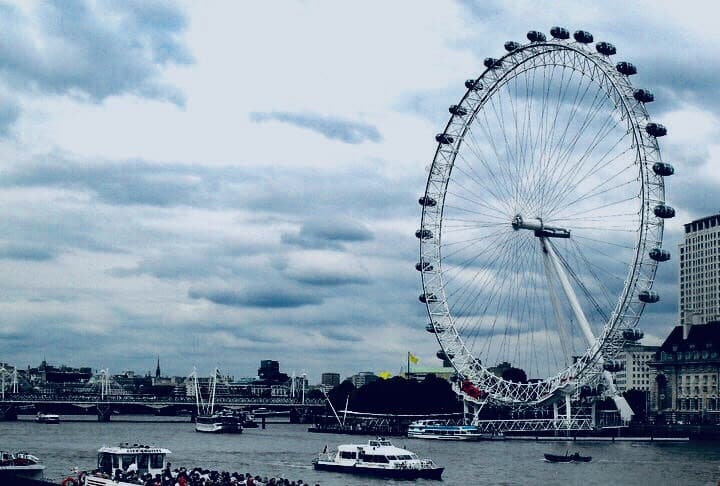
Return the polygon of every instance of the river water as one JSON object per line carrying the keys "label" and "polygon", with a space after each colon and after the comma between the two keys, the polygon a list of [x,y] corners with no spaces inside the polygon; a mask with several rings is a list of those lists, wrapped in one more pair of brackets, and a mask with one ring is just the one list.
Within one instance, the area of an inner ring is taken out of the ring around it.
{"label": "river water", "polygon": [[[0,450],[25,450],[38,456],[47,466],[45,477],[51,479],[64,478],[73,466],[83,469],[94,469],[97,448],[103,445],[116,445],[121,442],[138,443],[169,448],[173,452],[170,459],[174,467],[184,466],[243,472],[264,476],[280,476],[325,486],[344,485],[351,486],[393,484],[397,482],[312,470],[311,461],[326,444],[331,448],[340,443],[364,443],[370,437],[307,433],[307,425],[268,424],[267,429],[247,429],[240,435],[197,434],[192,423],[149,417],[113,416],[111,423],[99,423],[93,418],[64,417],[60,425],[36,424],[31,417],[21,416],[17,422],[0,422]],[[393,444],[409,449],[446,467],[442,484],[451,485],[654,485],[717,485],[720,478],[720,442],[651,443],[645,442],[558,442],[528,441],[442,442],[392,437]],[[563,454],[567,451],[593,456],[591,463],[554,464],[543,461],[544,452]],[[434,481],[417,480],[421,484],[440,484]]]}

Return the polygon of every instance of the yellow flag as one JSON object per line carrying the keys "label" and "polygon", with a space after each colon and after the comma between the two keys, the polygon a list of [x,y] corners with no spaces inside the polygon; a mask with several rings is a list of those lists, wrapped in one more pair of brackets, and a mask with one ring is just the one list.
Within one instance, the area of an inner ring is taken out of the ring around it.
{"label": "yellow flag", "polygon": [[388,371],[382,371],[378,373],[378,376],[383,379],[387,379],[391,377],[392,375],[392,373]]}
{"label": "yellow flag", "polygon": [[417,364],[419,362],[419,358],[412,354],[413,353],[408,353],[408,357],[409,361],[413,364]]}

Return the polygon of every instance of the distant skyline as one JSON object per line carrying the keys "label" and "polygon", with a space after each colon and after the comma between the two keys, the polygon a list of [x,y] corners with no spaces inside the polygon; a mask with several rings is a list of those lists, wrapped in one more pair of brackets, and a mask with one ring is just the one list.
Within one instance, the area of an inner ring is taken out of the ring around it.
{"label": "distant skyline", "polygon": [[639,69],[632,83],[655,92],[650,115],[669,129],[660,143],[664,160],[673,163],[677,174],[667,181],[667,201],[678,213],[667,222],[665,244],[674,258],[660,268],[655,288],[663,299],[648,309],[640,322],[648,344],[659,344],[677,323],[678,248],[684,222],[720,212],[720,104],[720,33],[715,24],[720,7],[702,2],[414,2],[200,2],[56,0],[0,3],[0,330],[0,361],[34,366],[43,355],[50,363],[107,368],[114,374],[146,363],[151,371],[159,354],[164,373],[182,376],[215,368],[243,377],[264,359],[279,360],[283,373],[306,373],[317,383],[322,372],[339,372],[343,378],[363,370],[399,372],[410,350],[425,365],[438,365],[436,340],[424,330],[427,318],[417,296],[422,290],[416,264],[420,197],[436,144],[434,137],[447,123],[447,107],[462,97],[464,80],[480,74],[484,57],[502,55],[505,40],[524,41],[527,30],[549,31],[553,25],[586,30],[618,47],[617,60],[631,60]]}

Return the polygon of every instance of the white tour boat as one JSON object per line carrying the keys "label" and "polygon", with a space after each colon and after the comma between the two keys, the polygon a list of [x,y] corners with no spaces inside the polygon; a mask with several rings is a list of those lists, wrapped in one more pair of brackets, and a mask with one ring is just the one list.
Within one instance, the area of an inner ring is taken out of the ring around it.
{"label": "white tour boat", "polygon": [[83,486],[113,486],[138,485],[137,481],[131,482],[123,480],[128,476],[139,477],[149,474],[153,476],[163,473],[167,466],[167,455],[172,453],[168,449],[144,445],[124,443],[113,447],[103,446],[98,451],[97,470],[91,473],[81,473],[76,484]]}
{"label": "white tour boat", "polygon": [[470,425],[465,425],[451,424],[445,421],[435,420],[420,420],[411,423],[408,428],[407,436],[410,438],[465,441],[476,440],[483,440],[493,438],[490,434],[483,434],[478,427]]}
{"label": "white tour boat", "polygon": [[440,479],[445,468],[436,466],[431,459],[419,459],[417,455],[407,450],[393,446],[388,440],[380,438],[368,441],[367,445],[349,444],[339,445],[336,451],[331,452],[323,451],[313,462],[314,469],[402,479],[414,479],[419,478]]}
{"label": "white tour boat", "polygon": [[11,478],[19,476],[34,479],[41,479],[45,468],[37,457],[25,452],[17,452],[13,453],[6,451],[0,451],[0,484],[11,484]]}
{"label": "white tour boat", "polygon": [[55,414],[47,414],[40,412],[36,416],[36,422],[40,423],[53,424],[58,424],[60,421],[60,416]]}
{"label": "white tour boat", "polygon": [[197,415],[195,423],[195,429],[197,432],[220,433],[242,433],[243,427],[244,417],[231,411],[223,410],[224,411],[214,413],[207,415]]}

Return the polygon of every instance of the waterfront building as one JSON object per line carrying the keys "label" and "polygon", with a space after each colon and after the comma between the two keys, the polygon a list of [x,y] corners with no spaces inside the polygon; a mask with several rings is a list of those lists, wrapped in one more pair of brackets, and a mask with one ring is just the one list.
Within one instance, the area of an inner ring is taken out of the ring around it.
{"label": "waterfront building", "polygon": [[260,368],[258,370],[258,378],[265,381],[270,382],[279,382],[286,383],[289,379],[289,375],[280,372],[279,362],[274,360],[261,360]]}
{"label": "waterfront building", "polygon": [[[655,382],[657,400],[655,404],[658,412],[671,414],[675,419],[692,423],[707,422],[718,422],[720,418],[720,398],[718,394],[718,386],[720,379],[720,321],[713,321],[706,324],[696,324],[686,321],[683,325],[675,327],[657,352],[656,359],[651,365],[657,369],[657,376]],[[696,315],[695,321],[699,322],[700,316]]]}
{"label": "waterfront building", "polygon": [[719,273],[720,237],[720,213],[707,217],[701,218],[684,225],[685,233],[683,242],[679,246],[679,263],[680,267],[679,278],[680,291],[679,314],[680,326],[692,320],[694,315],[699,315],[700,323],[705,323],[716,320],[720,320],[720,284],[718,280]]}
{"label": "waterfront building", "polygon": [[365,372],[361,372],[350,377],[350,380],[357,389],[367,384],[375,381],[380,378],[371,371],[367,371]]}
{"label": "waterfront building", "polygon": [[321,378],[321,386],[332,388],[340,384],[340,373],[327,372],[326,373],[322,373]]}
{"label": "waterfront building", "polygon": [[635,344],[625,346],[615,359],[616,362],[619,362],[622,366],[620,370],[614,374],[615,384],[619,392],[624,392],[630,390],[638,390],[652,393],[655,389],[656,369],[649,364],[654,362],[657,353],[661,348],[658,346],[647,346]]}

